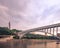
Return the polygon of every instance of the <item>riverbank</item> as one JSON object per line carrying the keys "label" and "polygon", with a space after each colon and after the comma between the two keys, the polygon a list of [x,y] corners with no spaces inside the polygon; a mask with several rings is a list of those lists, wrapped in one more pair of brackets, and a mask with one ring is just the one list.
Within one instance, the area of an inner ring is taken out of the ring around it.
{"label": "riverbank", "polygon": [[9,35],[4,35],[4,36],[0,38],[0,42],[7,42],[8,40],[12,40],[13,38],[13,36]]}

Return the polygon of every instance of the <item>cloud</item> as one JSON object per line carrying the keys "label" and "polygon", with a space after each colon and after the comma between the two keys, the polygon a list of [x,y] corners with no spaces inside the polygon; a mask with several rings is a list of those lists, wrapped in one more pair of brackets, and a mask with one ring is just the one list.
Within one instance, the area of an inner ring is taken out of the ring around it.
{"label": "cloud", "polygon": [[[8,26],[8,22],[10,21],[11,22],[11,26],[12,28],[21,29],[28,29],[41,26],[52,24],[56,23],[60,23],[60,4],[59,0],[0,0],[0,24],[1,22],[0,26]],[[2,24],[2,22],[3,22],[3,23]]]}
{"label": "cloud", "polygon": [[0,26],[7,26],[9,25],[4,25],[8,22],[9,18],[9,17],[7,13],[6,13],[8,10],[8,8],[4,6],[0,5]]}

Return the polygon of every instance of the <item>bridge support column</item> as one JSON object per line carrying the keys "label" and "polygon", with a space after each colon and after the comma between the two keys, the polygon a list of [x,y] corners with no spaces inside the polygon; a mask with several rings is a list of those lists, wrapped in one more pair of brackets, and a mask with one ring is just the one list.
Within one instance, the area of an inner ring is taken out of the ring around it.
{"label": "bridge support column", "polygon": [[48,30],[47,28],[47,32],[48,34]]}
{"label": "bridge support column", "polygon": [[48,29],[46,29],[46,32],[48,32]]}
{"label": "bridge support column", "polygon": [[45,32],[45,36],[47,36],[47,32]]}
{"label": "bridge support column", "polygon": [[48,30],[49,29],[46,29],[45,36],[47,36]]}
{"label": "bridge support column", "polygon": [[50,35],[51,33],[51,27],[50,29]]}
{"label": "bridge support column", "polygon": [[58,26],[56,29],[56,36],[58,32]]}
{"label": "bridge support column", "polygon": [[54,27],[53,29],[53,37],[54,35]]}

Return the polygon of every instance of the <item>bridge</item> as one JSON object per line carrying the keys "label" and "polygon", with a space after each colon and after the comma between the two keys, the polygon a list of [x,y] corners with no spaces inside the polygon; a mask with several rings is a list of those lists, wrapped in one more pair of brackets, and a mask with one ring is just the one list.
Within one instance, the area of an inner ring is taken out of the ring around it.
{"label": "bridge", "polygon": [[[18,33],[18,36],[21,38],[26,34],[30,32],[35,32],[36,31],[45,33],[46,37],[48,35],[46,34],[51,34],[53,36],[57,36],[58,30],[59,26],[60,28],[60,23],[56,23],[58,24],[54,24],[45,26],[40,27],[27,30],[23,31]],[[55,33],[56,31],[56,35],[54,35]]]}

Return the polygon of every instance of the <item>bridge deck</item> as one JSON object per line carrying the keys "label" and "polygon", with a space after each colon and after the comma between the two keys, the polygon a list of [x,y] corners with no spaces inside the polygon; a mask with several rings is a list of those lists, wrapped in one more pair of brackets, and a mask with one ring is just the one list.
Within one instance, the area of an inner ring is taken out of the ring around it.
{"label": "bridge deck", "polygon": [[60,27],[60,23],[56,24],[55,24],[44,26],[41,27],[30,29],[22,32],[27,32],[27,31],[31,32],[39,30],[51,28]]}

